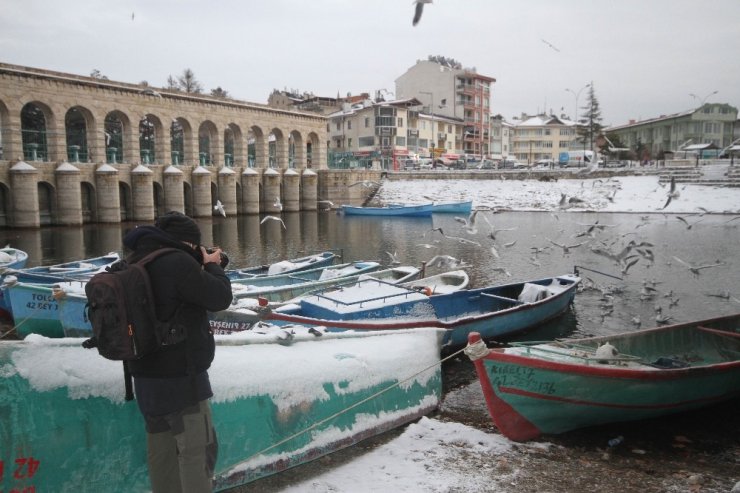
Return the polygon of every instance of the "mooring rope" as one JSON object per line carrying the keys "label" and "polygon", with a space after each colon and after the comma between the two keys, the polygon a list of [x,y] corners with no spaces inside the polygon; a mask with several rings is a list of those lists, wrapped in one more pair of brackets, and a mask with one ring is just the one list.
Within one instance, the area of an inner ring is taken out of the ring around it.
{"label": "mooring rope", "polygon": [[437,362],[422,369],[408,377],[357,402],[337,412],[332,415],[317,422],[308,427],[293,434],[251,455],[235,464],[231,465],[227,470],[233,469],[235,467],[269,451],[301,435],[306,433],[331,420],[361,405],[398,386],[410,380],[436,366],[462,353],[466,349],[464,348],[449,355]]}

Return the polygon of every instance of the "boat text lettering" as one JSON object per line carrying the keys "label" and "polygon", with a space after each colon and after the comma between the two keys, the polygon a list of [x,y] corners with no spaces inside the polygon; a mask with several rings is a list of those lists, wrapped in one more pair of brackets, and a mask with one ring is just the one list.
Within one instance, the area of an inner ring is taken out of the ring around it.
{"label": "boat text lettering", "polygon": [[507,367],[503,368],[493,368],[491,372],[491,380],[494,385],[500,387],[510,387],[528,391],[547,395],[551,395],[555,393],[555,383],[551,381],[543,381],[536,377],[534,370],[530,368],[518,367]]}
{"label": "boat text lettering", "polygon": [[[8,474],[10,474],[11,467],[13,470],[12,476],[14,480],[27,480],[33,478],[40,466],[40,461],[31,456],[27,457],[21,457],[14,459],[15,466],[8,465]],[[35,486],[30,486],[15,487],[8,491],[11,493],[35,493]],[[0,480],[4,480],[5,470],[5,461],[0,460]]]}

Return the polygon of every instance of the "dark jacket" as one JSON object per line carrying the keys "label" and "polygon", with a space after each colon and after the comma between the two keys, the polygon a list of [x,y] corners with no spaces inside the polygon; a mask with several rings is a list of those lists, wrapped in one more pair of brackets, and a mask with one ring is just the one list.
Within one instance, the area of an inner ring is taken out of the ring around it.
{"label": "dark jacket", "polygon": [[[214,358],[215,345],[208,319],[208,311],[219,311],[227,308],[233,299],[230,282],[220,265],[213,263],[202,265],[199,255],[183,243],[172,239],[161,230],[152,226],[140,226],[126,235],[123,244],[134,251],[126,260],[133,263],[154,250],[165,247],[173,247],[181,250],[158,257],[147,266],[156,303],[156,313],[160,320],[171,320],[185,327],[188,335],[184,342],[164,347],[159,351],[128,363],[135,380],[136,393],[139,406],[145,414],[154,415],[175,411],[184,406],[211,396],[210,386],[206,372]],[[192,387],[195,379],[197,388],[194,396]]]}

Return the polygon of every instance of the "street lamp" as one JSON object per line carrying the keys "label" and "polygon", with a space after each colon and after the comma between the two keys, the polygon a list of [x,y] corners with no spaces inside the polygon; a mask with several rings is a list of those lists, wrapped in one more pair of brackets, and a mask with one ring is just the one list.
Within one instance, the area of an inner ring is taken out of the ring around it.
{"label": "street lamp", "polygon": [[420,94],[425,94],[429,95],[431,100],[430,107],[431,124],[432,136],[432,146],[431,157],[433,161],[436,157],[435,154],[436,148],[436,144],[434,122],[434,117],[433,113],[434,103],[434,96],[433,92],[419,91]]}
{"label": "street lamp", "polygon": [[[700,101],[700,104],[696,111],[703,108],[706,101],[709,97],[718,93],[718,91],[716,90],[701,98],[693,93],[688,94],[695,99]],[[704,133],[704,121],[700,121],[699,143],[703,145]],[[697,167],[698,165],[699,158],[703,158],[703,149],[699,149],[699,154],[697,158]]]}
{"label": "street lamp", "polygon": [[[571,93],[575,96],[575,113],[574,111],[576,127],[577,130],[578,118],[578,100],[580,95],[583,90],[591,86],[591,83],[587,83],[581,88],[576,92],[571,89],[567,88],[564,90]],[[584,137],[584,154],[583,159],[585,163],[585,149],[586,143]]]}

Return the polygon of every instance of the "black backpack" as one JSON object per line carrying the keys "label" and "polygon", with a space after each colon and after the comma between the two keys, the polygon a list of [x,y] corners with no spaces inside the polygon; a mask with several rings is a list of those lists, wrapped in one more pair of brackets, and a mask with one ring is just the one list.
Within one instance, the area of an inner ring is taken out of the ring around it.
{"label": "black backpack", "polygon": [[87,348],[97,348],[99,354],[108,359],[123,361],[126,378],[126,399],[130,400],[134,397],[130,389],[130,377],[126,361],[134,360],[157,351],[164,346],[180,343],[186,339],[186,331],[184,327],[172,323],[172,319],[164,322],[157,319],[153,293],[146,265],[158,257],[179,250],[175,248],[161,248],[149,254],[136,263],[130,263],[122,260],[106,268],[106,271],[95,274],[85,285],[85,292],[87,296],[86,315],[92,326],[93,337],[82,344]]}

